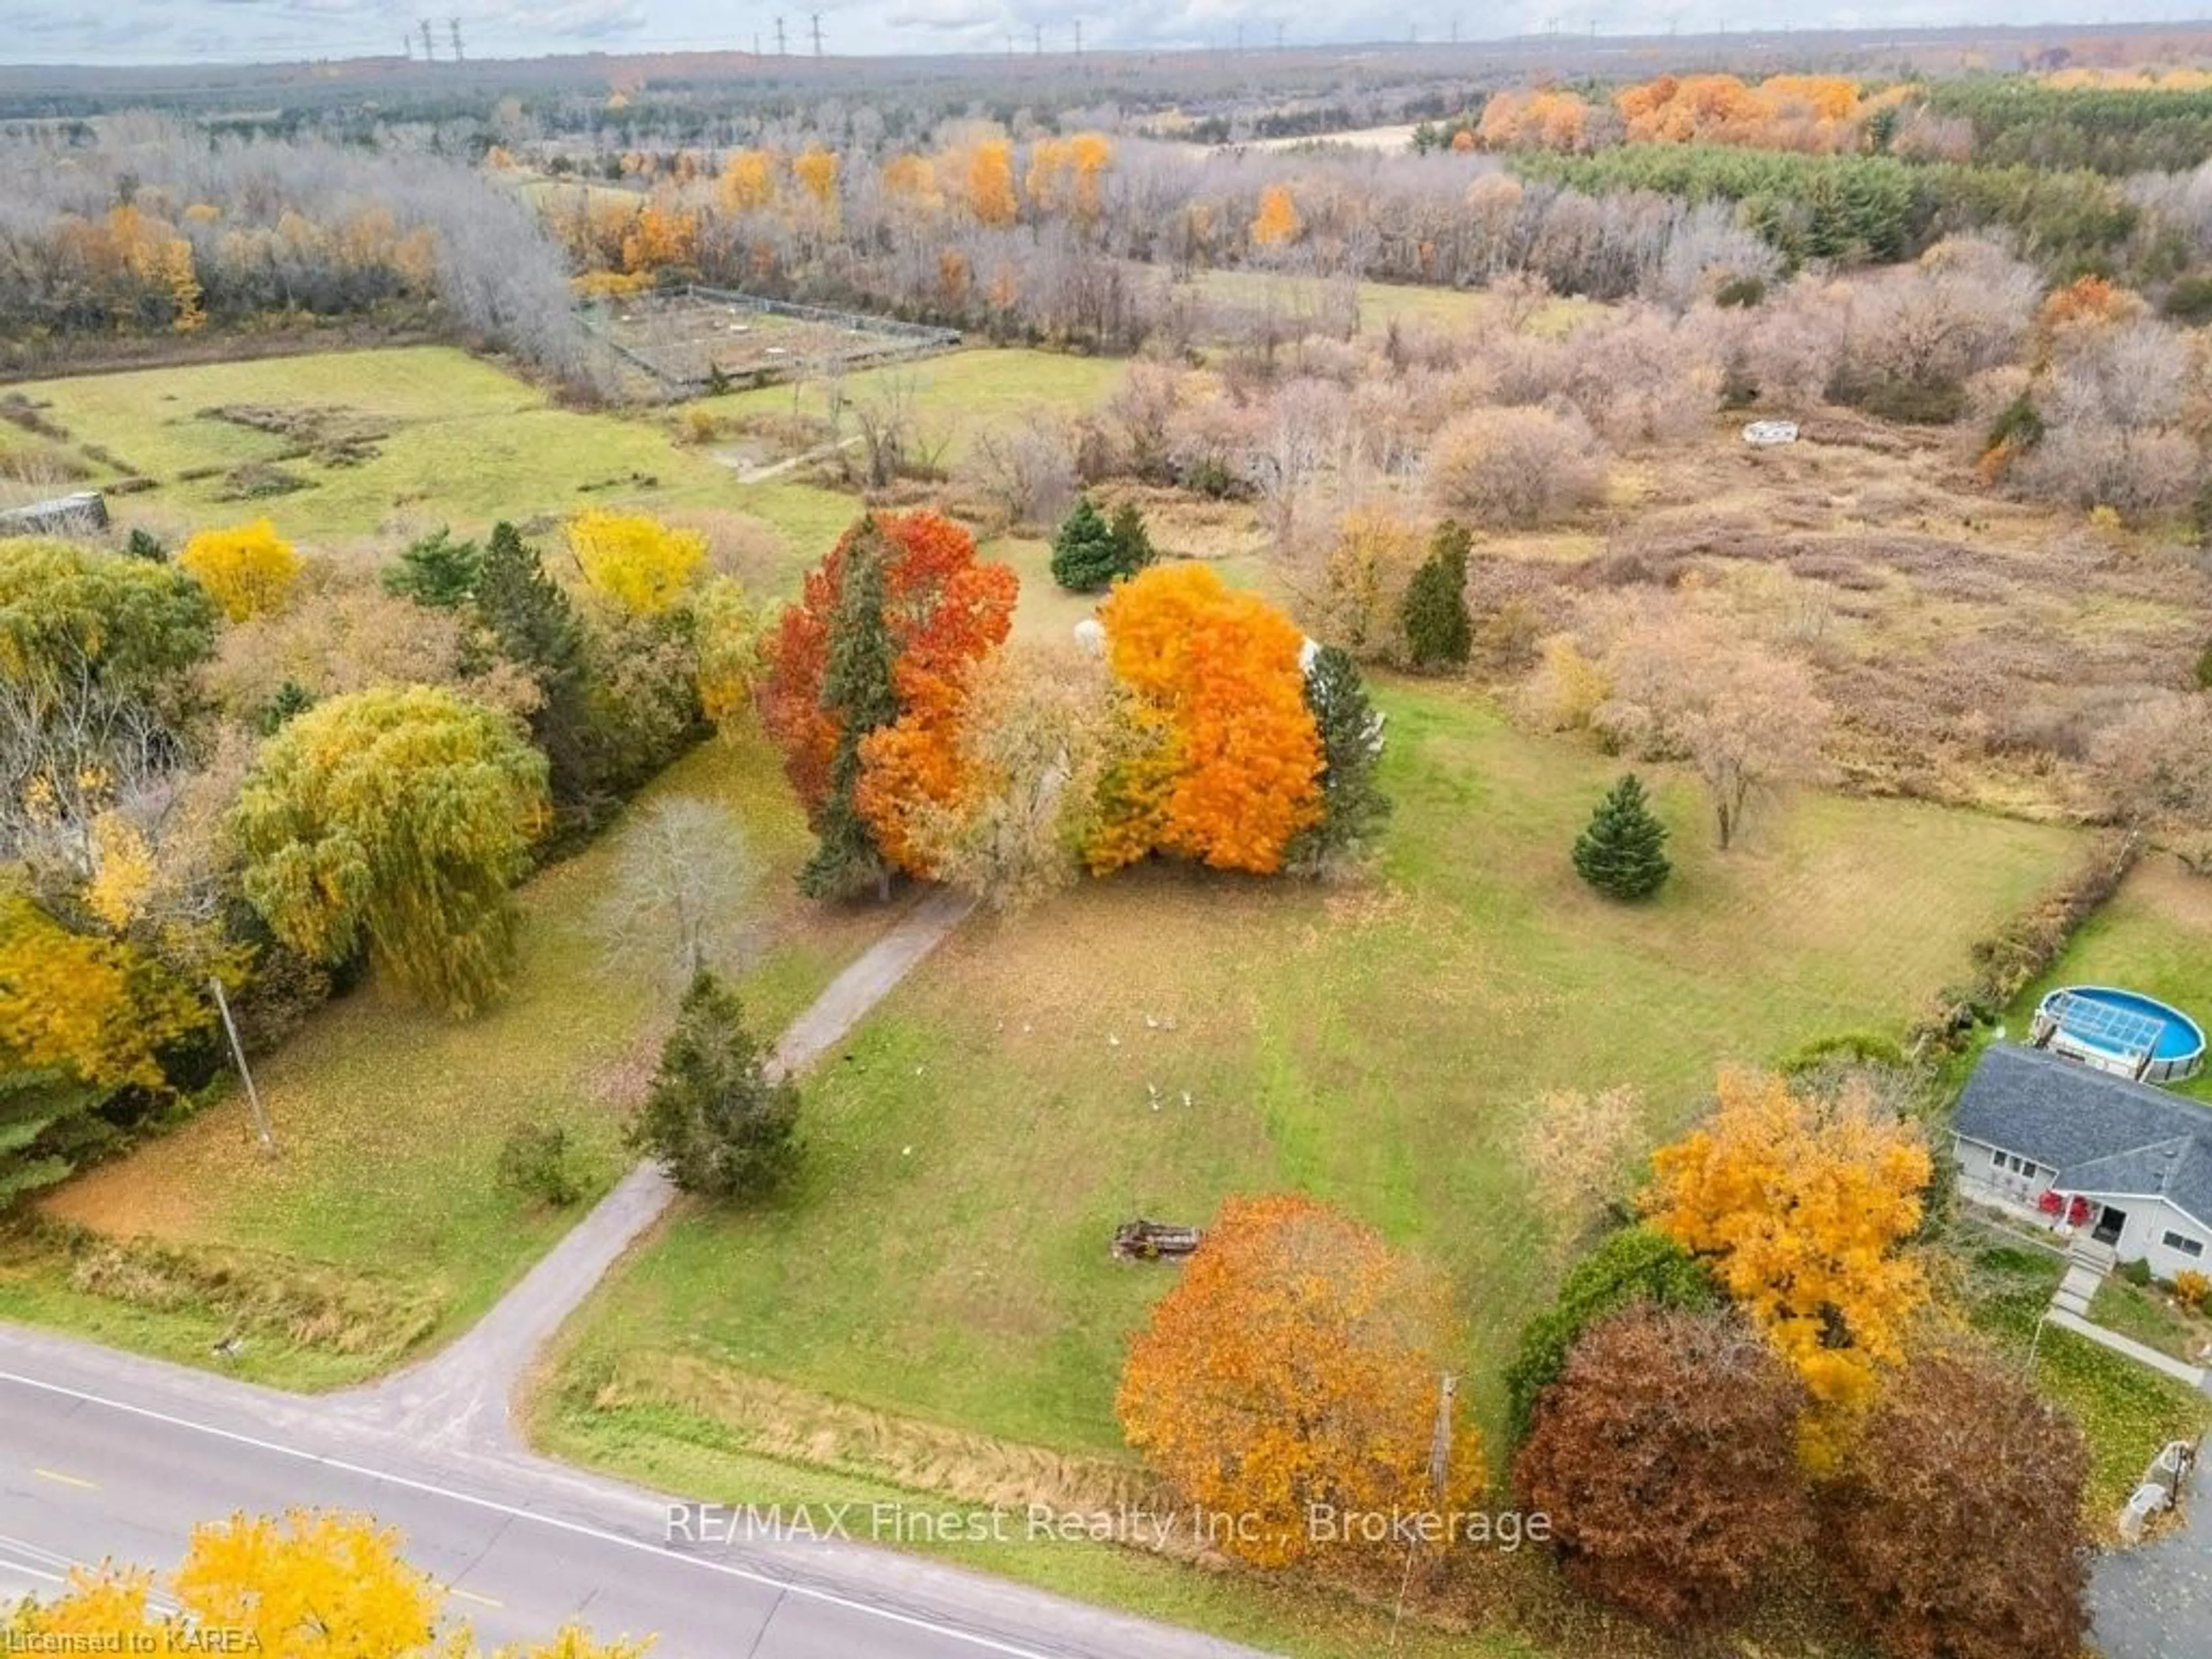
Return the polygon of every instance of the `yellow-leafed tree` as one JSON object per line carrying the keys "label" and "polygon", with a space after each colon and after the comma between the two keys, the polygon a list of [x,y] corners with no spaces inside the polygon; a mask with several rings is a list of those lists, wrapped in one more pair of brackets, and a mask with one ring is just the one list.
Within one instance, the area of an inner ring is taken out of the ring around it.
{"label": "yellow-leafed tree", "polygon": [[281,609],[301,572],[301,559],[292,544],[277,535],[271,521],[264,517],[244,525],[202,532],[190,538],[179,556],[179,564],[198,580],[232,623],[240,622]]}
{"label": "yellow-leafed tree", "polygon": [[1729,1069],[1718,1079],[1717,1108],[1705,1123],[1653,1156],[1654,1182],[1644,1201],[1658,1229],[1700,1259],[1802,1379],[1815,1406],[1807,1449],[1818,1458],[1827,1438],[1822,1428],[1870,1400],[1881,1370],[1903,1359],[1907,1324],[1927,1297],[1924,1270],[1906,1247],[1921,1220],[1932,1163],[1918,1127],[1881,1111],[1865,1088],[1847,1089],[1834,1101],[1810,1098],[1773,1075]]}
{"label": "yellow-leafed tree", "polygon": [[649,617],[665,613],[683,599],[698,579],[706,560],[706,541],[700,532],[672,527],[648,515],[619,514],[595,508],[580,514],[567,528],[570,546],[590,583],[634,616]]}
{"label": "yellow-leafed tree", "polygon": [[[431,1579],[403,1559],[399,1535],[365,1516],[295,1509],[281,1521],[241,1514],[195,1528],[184,1559],[161,1585],[174,1611],[155,1611],[155,1577],[144,1570],[113,1565],[76,1570],[60,1596],[0,1612],[0,1650],[14,1643],[27,1651],[109,1650],[136,1655],[173,1656],[245,1650],[271,1659],[474,1659],[480,1652],[465,1627],[441,1637],[437,1626],[445,1597]],[[572,1624],[543,1642],[500,1648],[495,1659],[642,1659],[650,1641],[598,1642]]]}
{"label": "yellow-leafed tree", "polygon": [[161,1088],[165,1081],[156,1057],[162,1048],[210,1024],[213,1015],[185,986],[137,947],[127,942],[71,933],[21,895],[0,896],[0,1059],[29,1069],[60,1068],[92,1085]]}
{"label": "yellow-leafed tree", "polygon": [[1304,226],[1291,191],[1286,185],[1276,184],[1267,186],[1261,193],[1256,214],[1249,228],[1252,242],[1263,248],[1273,249],[1286,246],[1297,238]]}

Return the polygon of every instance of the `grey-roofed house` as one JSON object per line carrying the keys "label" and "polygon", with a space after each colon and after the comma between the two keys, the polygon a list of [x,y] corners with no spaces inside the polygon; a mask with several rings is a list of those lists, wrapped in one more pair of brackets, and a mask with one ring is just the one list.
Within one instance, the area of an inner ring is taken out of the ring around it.
{"label": "grey-roofed house", "polygon": [[1987,1049],[1961,1096],[1952,1125],[1962,1195],[2054,1226],[2076,1224],[2124,1261],[2143,1260],[2162,1279],[2186,1270],[2212,1273],[2212,1110],[2196,1102],[2041,1049],[2000,1042]]}

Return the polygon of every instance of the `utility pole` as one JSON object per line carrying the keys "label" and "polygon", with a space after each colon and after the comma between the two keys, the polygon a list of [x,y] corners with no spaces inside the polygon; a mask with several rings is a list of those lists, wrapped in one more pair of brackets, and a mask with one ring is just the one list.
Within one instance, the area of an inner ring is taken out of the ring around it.
{"label": "utility pole", "polygon": [[761,35],[757,27],[752,33],[752,55],[757,58],[761,56]]}
{"label": "utility pole", "polygon": [[785,25],[784,19],[780,15],[775,19],[775,29],[776,42],[777,54],[780,58],[787,55]]}
{"label": "utility pole", "polygon": [[464,55],[460,21],[457,16],[448,20],[450,39],[453,62],[458,63],[464,61]]}
{"label": "utility pole", "polygon": [[823,42],[821,25],[821,12],[816,11],[810,13],[813,52],[814,58],[820,58],[823,55]]}
{"label": "utility pole", "polygon": [[428,62],[434,61],[434,44],[431,21],[423,18],[420,22],[420,37],[422,44],[424,61]]}
{"label": "utility pole", "polygon": [[247,1097],[254,1123],[259,1147],[265,1155],[273,1155],[276,1149],[274,1139],[249,1068],[227,998],[219,976],[210,975],[210,982]]}

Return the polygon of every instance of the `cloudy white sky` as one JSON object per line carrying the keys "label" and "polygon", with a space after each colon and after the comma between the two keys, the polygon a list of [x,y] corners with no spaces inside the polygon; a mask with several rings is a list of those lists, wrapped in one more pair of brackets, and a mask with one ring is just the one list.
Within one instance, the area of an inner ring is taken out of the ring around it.
{"label": "cloudy white sky", "polygon": [[1115,0],[1090,10],[1079,0],[0,0],[0,63],[234,61],[394,53],[429,13],[439,58],[448,55],[448,18],[457,14],[469,55],[507,57],[571,52],[749,48],[756,36],[772,41],[774,15],[785,13],[794,50],[802,49],[805,11],[820,3],[829,52],[889,53],[1003,50],[1010,34],[1027,46],[1041,24],[1048,49],[1066,50],[1072,19],[1082,15],[1086,46],[1185,47],[1230,44],[1241,23],[1250,44],[1271,41],[1279,21],[1296,45],[1445,35],[1455,11],[1468,40],[1539,30],[1556,16],[1562,28],[1613,33],[1705,32],[1726,18],[1728,27],[1897,26],[1989,21],[2018,23],[2178,19],[2203,9],[2192,0],[1797,0],[1781,9],[1717,0],[1512,0],[1485,6],[1462,0],[1346,0],[1324,8],[1284,0]]}

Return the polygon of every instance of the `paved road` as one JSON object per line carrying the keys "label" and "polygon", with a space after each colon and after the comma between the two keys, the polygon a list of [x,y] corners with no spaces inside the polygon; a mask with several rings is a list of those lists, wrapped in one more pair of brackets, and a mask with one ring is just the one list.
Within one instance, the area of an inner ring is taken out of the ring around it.
{"label": "paved road", "polygon": [[2185,1492],[2182,1525],[2148,1545],[2100,1556],[2094,1571],[2090,1599],[2094,1620],[2094,1638],[2106,1659],[2212,1659],[2212,1481],[2206,1460],[2199,1462]]}
{"label": "paved road", "polygon": [[[545,1343],[673,1198],[659,1175],[642,1168],[624,1179],[474,1328],[433,1358],[386,1382],[330,1397],[300,1397],[0,1322],[0,1596],[52,1591],[74,1565],[112,1559],[164,1569],[177,1561],[193,1525],[239,1510],[272,1514],[296,1505],[366,1512],[404,1533],[408,1557],[451,1589],[449,1609],[490,1644],[541,1638],[574,1618],[604,1638],[654,1633],[656,1659],[1220,1659],[1246,1651],[862,1543],[762,1528],[739,1539],[725,1525],[713,1542],[671,1542],[669,1498],[552,1463],[522,1449],[511,1425],[508,1401]],[[782,1036],[774,1065],[799,1071],[836,1043],[968,914],[969,902],[942,891],[926,897],[836,980]]]}
{"label": "paved road", "polygon": [[294,1504],[369,1512],[405,1533],[409,1558],[453,1589],[450,1608],[489,1643],[543,1636],[573,1616],[604,1637],[656,1632],[659,1659],[1227,1659],[1244,1650],[903,1555],[850,1543],[784,1537],[672,1547],[667,1541],[668,1499],[520,1453],[430,1448],[346,1409],[15,1328],[0,1326],[0,1589],[51,1589],[70,1564],[111,1556],[159,1566],[173,1564],[193,1523],[234,1510],[276,1513]]}

